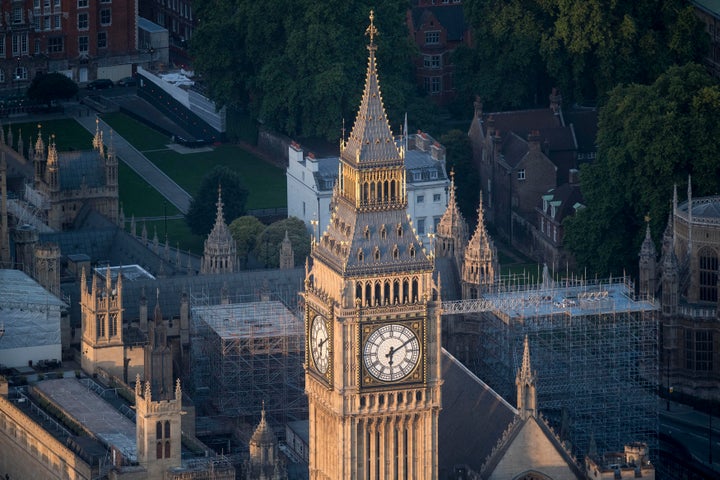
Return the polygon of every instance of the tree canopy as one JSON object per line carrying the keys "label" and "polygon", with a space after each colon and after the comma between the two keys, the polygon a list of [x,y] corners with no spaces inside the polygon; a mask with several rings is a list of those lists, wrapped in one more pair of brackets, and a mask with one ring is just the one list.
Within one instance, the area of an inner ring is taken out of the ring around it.
{"label": "tree canopy", "polygon": [[285,237],[286,231],[291,242],[296,266],[304,263],[305,259],[310,254],[310,234],[304,222],[298,218],[294,217],[290,217],[273,223],[264,229],[257,239],[255,251],[256,259],[268,268],[277,268],[279,265],[279,254],[281,244]]}
{"label": "tree canopy", "polygon": [[46,74],[38,74],[32,81],[28,89],[27,94],[28,98],[35,101],[49,105],[55,100],[62,100],[71,98],[78,94],[78,85],[72,80],[66,76],[60,73],[50,73]]}
{"label": "tree canopy", "polygon": [[689,64],[681,67],[672,67],[651,85],[632,84],[619,86],[610,91],[607,102],[600,110],[597,161],[581,168],[581,189],[587,206],[565,221],[565,243],[580,264],[597,273],[621,273],[622,269],[637,266],[637,256],[644,233],[644,217],[649,214],[654,240],[658,241],[667,221],[674,184],[680,185],[679,196],[683,199],[688,175],[692,175],[693,196],[716,194],[720,186],[720,143],[720,118],[717,114],[720,104],[720,85],[698,64]]}
{"label": "tree canopy", "polygon": [[595,102],[618,83],[650,83],[672,64],[682,64],[699,59],[707,50],[707,40],[691,6],[682,0],[641,0],[630,2],[602,0],[477,0],[463,2],[466,19],[472,27],[473,48],[461,48],[456,52],[458,90],[463,101],[468,102],[474,94],[479,94],[490,108],[503,109],[543,103],[552,86],[560,87],[566,99],[578,102]]}
{"label": "tree canopy", "polygon": [[[315,136],[336,140],[340,137],[344,118],[350,128],[362,91],[366,65],[368,39],[363,34],[368,24],[368,15],[373,3],[368,1],[350,2],[343,0],[269,0],[261,2],[245,0],[199,0],[193,5],[200,21],[191,41],[195,67],[212,98],[221,105],[247,109],[264,123],[279,131],[292,136]],[[414,51],[405,23],[407,1],[391,0],[376,6],[375,22],[379,31],[377,56],[384,99],[392,122],[398,126],[404,112],[416,104],[417,89],[413,80],[411,55]],[[415,120],[427,110],[422,107],[411,117]]]}
{"label": "tree canopy", "polygon": [[231,234],[236,242],[237,248],[237,254],[243,268],[247,266],[249,254],[254,251],[257,239],[266,227],[260,220],[253,216],[241,216],[232,221],[229,226]]}
{"label": "tree canopy", "polygon": [[218,187],[222,190],[223,211],[226,223],[229,219],[234,219],[244,214],[248,192],[241,178],[235,171],[223,166],[217,166],[203,177],[198,193],[193,198],[186,216],[186,222],[194,234],[202,236],[208,235],[214,225],[217,211]]}

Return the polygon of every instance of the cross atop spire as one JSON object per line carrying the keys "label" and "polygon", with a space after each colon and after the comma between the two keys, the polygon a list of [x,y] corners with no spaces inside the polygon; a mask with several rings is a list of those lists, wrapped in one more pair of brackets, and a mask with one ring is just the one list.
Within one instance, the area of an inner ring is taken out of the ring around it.
{"label": "cross atop spire", "polygon": [[370,23],[366,30],[365,34],[370,37],[370,43],[368,47],[370,49],[376,48],[374,42],[374,38],[378,33],[378,31],[374,24],[374,10],[371,10],[369,15]]}

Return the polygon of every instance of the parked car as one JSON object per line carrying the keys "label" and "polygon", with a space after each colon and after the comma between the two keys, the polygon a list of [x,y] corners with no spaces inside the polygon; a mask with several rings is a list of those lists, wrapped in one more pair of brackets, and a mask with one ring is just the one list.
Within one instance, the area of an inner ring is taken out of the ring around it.
{"label": "parked car", "polygon": [[101,89],[105,89],[113,87],[113,82],[109,79],[100,78],[90,82],[86,86],[86,88],[92,90]]}
{"label": "parked car", "polygon": [[136,86],[138,82],[136,78],[131,76],[127,77],[122,78],[116,82],[116,85],[119,86],[125,87]]}

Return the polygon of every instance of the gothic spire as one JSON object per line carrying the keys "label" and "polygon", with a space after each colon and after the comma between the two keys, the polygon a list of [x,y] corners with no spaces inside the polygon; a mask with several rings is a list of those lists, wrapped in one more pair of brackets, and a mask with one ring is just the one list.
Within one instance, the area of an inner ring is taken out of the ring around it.
{"label": "gothic spire", "polygon": [[655,246],[651,236],[650,227],[650,218],[646,216],[645,218],[646,224],[646,235],[641,247],[640,254],[640,258],[655,258],[656,254]]}
{"label": "gothic spire", "polygon": [[365,85],[361,103],[353,128],[342,149],[341,156],[348,162],[357,166],[363,165],[392,164],[396,163],[401,165],[403,161],[400,153],[394,141],[383,103],[379,84],[375,54],[377,49],[374,38],[379,34],[374,24],[374,13],[371,9],[370,16],[370,24],[365,32],[371,39],[367,47],[369,54]]}
{"label": "gothic spire", "polygon": [[521,366],[517,373],[516,379],[517,397],[517,405],[518,413],[523,420],[535,415],[537,411],[536,398],[536,373],[531,369],[529,342],[527,334],[525,335],[523,357]]}

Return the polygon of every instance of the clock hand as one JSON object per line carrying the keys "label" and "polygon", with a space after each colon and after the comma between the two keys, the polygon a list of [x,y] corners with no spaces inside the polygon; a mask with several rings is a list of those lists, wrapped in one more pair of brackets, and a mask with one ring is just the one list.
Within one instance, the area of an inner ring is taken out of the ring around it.
{"label": "clock hand", "polygon": [[323,344],[329,339],[327,338],[324,339],[318,342],[318,349],[321,349]]}

